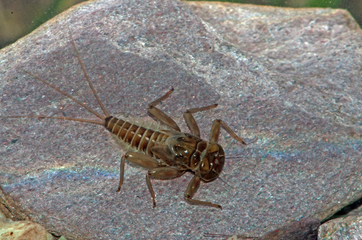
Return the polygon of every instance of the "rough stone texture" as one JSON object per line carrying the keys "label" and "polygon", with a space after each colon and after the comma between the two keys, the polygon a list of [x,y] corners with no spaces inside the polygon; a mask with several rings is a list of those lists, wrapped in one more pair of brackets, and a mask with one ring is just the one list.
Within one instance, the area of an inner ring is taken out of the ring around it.
{"label": "rough stone texture", "polygon": [[317,240],[318,234],[318,228],[320,225],[320,220],[313,218],[305,218],[298,221],[295,221],[279,228],[273,230],[265,234],[261,237],[257,237],[242,235],[236,235],[230,236],[222,234],[205,234],[205,237],[228,237],[227,240],[247,239],[254,240],[289,240],[293,239],[308,240]]}
{"label": "rough stone texture", "polygon": [[322,220],[361,196],[361,98],[361,32],[348,14],[342,10],[320,9],[289,9],[210,3],[185,3],[174,1],[104,1],[86,2],[67,11],[0,52],[0,115],[39,114],[95,118],[78,106],[21,71],[25,69],[53,83],[100,111],[84,79],[70,40],[68,26],[72,31],[81,56],[100,96],[109,111],[142,120],[147,124],[150,120],[146,113],[147,104],[163,94],[173,85],[175,92],[160,107],[176,120],[183,130],[187,129],[181,114],[188,108],[203,106],[218,102],[219,108],[195,114],[204,138],[208,136],[213,119],[223,118],[237,134],[250,142],[257,137],[257,141],[243,148],[223,131],[219,140],[228,155],[222,176],[229,185],[219,180],[201,186],[195,198],[214,202],[223,206],[223,210],[187,205],[183,199],[183,194],[192,175],[188,174],[171,181],[153,181],[158,206],[154,210],[145,181],[145,170],[127,164],[124,185],[121,193],[116,193],[119,177],[119,162],[124,152],[100,126],[63,121],[30,119],[0,119],[0,180],[4,195],[1,203],[12,202],[10,213],[19,211],[44,226],[51,232],[69,239],[188,239],[200,239],[205,232],[258,236],[298,219],[314,216]]}
{"label": "rough stone texture", "polygon": [[[0,239],[3,240],[42,240],[40,239],[49,240],[53,240],[55,239],[52,235],[48,233],[44,227],[36,223],[29,221],[13,221],[7,218],[4,210],[0,211]],[[6,208],[10,208],[12,205],[7,203]],[[61,239],[66,240],[62,236]],[[8,210],[5,212],[9,212]]]}
{"label": "rough stone texture", "polygon": [[54,240],[54,238],[48,233],[44,227],[36,223],[34,223],[30,221],[18,221],[14,222],[10,220],[0,219],[0,239],[5,240]]}
{"label": "rough stone texture", "polygon": [[320,226],[318,235],[318,239],[321,240],[335,240],[356,239],[360,239],[362,235],[362,217],[360,216],[348,216],[350,217],[339,218],[331,220],[327,222]]}
{"label": "rough stone texture", "polygon": [[[361,205],[362,201],[360,200],[356,202],[352,205],[347,206],[346,212],[344,212],[340,215],[353,216],[362,216],[362,207]],[[360,206],[358,207],[356,209],[356,206]],[[355,208],[350,208],[353,207]]]}
{"label": "rough stone texture", "polygon": [[237,240],[237,235],[235,235],[231,237],[226,240]]}
{"label": "rough stone texture", "polygon": [[0,212],[0,219],[5,218],[6,218],[5,214],[1,211]]}
{"label": "rough stone texture", "polygon": [[289,240],[293,239],[312,240],[317,240],[318,232],[318,227],[320,226],[320,222],[318,219],[312,218],[306,218],[299,221],[294,222],[265,234],[264,236],[259,239],[262,240]]}

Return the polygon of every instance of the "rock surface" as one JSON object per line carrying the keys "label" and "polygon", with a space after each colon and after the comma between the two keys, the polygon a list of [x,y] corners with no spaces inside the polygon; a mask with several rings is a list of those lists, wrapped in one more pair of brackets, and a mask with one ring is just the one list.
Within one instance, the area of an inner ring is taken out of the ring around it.
{"label": "rock surface", "polygon": [[356,239],[360,239],[362,235],[362,216],[347,216],[349,217],[340,218],[331,220],[327,222],[320,226],[319,230],[318,239],[321,240],[333,240]]}
{"label": "rock surface", "polygon": [[289,240],[293,239],[308,240],[317,240],[318,234],[318,228],[320,225],[320,220],[313,218],[305,218],[298,221],[295,221],[286,225],[268,232],[261,237],[256,237],[248,235],[249,236],[241,235],[233,235],[233,236],[214,234],[205,234],[205,237],[228,237],[227,240],[247,239],[252,240]]}
{"label": "rock surface", "polygon": [[30,221],[16,221],[14,222],[10,220],[0,219],[0,239],[5,240],[53,240],[55,239],[52,235],[48,233],[44,227],[36,223],[34,223]]}
{"label": "rock surface", "polygon": [[[62,240],[66,240],[66,238],[62,236],[60,238],[52,236],[44,227],[38,224],[28,220],[18,221],[13,221],[5,216],[7,215],[0,210],[0,239],[3,240],[56,240],[54,239]],[[0,206],[4,206],[2,203]],[[6,207],[10,207],[8,204]]]}
{"label": "rock surface", "polygon": [[308,240],[317,240],[318,232],[318,227],[320,226],[320,222],[318,219],[312,218],[306,218],[299,221],[296,221],[289,224],[280,228],[274,230],[266,234],[259,239],[260,240],[289,240],[293,239]]}
{"label": "rock surface", "polygon": [[124,185],[121,193],[116,193],[119,177],[119,162],[124,152],[100,126],[65,121],[30,119],[0,119],[0,180],[3,193],[0,204],[11,202],[10,214],[15,217],[24,213],[56,235],[63,235],[68,239],[104,239],[129,238],[170,239],[201,238],[204,232],[260,236],[292,221],[311,216],[322,220],[361,196],[361,99],[361,31],[351,17],[343,10],[319,9],[288,9],[217,3],[186,3],[174,1],[103,1],[85,2],[65,12],[40,27],[32,33],[0,51],[0,115],[39,114],[87,118],[95,118],[72,102],[25,74],[23,68],[51,82],[101,112],[86,84],[70,40],[68,26],[72,32],[87,70],[103,102],[110,112],[142,120],[146,125],[151,121],[146,112],[147,104],[162,95],[173,85],[175,92],[160,107],[175,119],[183,130],[187,128],[181,117],[185,109],[219,103],[218,109],[195,114],[203,136],[206,140],[214,118],[224,119],[237,134],[250,142],[257,137],[256,142],[244,147],[234,141],[223,131],[219,141],[228,155],[222,176],[230,186],[219,180],[202,185],[194,198],[215,202],[223,206],[223,210],[187,205],[182,198],[192,174],[187,174],[171,181],[152,181],[156,194],[157,206],[154,210],[145,181],[145,170],[127,164]]}

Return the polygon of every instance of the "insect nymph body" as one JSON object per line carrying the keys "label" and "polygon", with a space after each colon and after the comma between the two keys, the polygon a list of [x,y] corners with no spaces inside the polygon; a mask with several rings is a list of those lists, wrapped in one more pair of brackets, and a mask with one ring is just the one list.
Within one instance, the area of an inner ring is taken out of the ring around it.
{"label": "insect nymph body", "polygon": [[194,175],[187,188],[184,195],[185,199],[189,204],[202,205],[220,208],[222,206],[209,202],[192,199],[202,181],[209,182],[218,178],[224,165],[225,157],[223,148],[217,143],[221,126],[235,139],[243,144],[247,144],[241,139],[221,120],[214,120],[210,134],[209,141],[205,141],[200,138],[200,132],[196,122],[192,114],[198,112],[207,110],[218,106],[215,104],[205,107],[189,109],[185,111],[184,116],[186,122],[192,134],[183,133],[174,121],[168,116],[155,106],[164,100],[172,93],[173,89],[169,91],[163,96],[148,105],[148,112],[159,121],[173,130],[154,130],[142,127],[114,117],[110,115],[101,102],[87,74],[73,39],[71,36],[75,51],[89,85],[101,108],[104,114],[98,113],[70,95],[42,79],[25,70],[23,71],[38,80],[71,99],[90,112],[102,120],[90,120],[77,118],[63,117],[35,116],[8,116],[0,118],[19,118],[26,117],[51,118],[83,122],[102,125],[109,131],[122,141],[134,148],[135,152],[127,152],[123,155],[120,166],[120,180],[118,190],[119,192],[123,183],[125,160],[131,162],[139,166],[149,169],[146,175],[146,180],[153,202],[153,206],[156,207],[155,196],[151,183],[151,179],[169,179],[176,178],[182,175],[187,171],[192,172]]}
{"label": "insect nymph body", "polygon": [[130,124],[131,123],[112,117],[110,117],[105,120],[107,130],[113,133],[120,139],[129,144],[136,149],[139,153],[131,153],[127,152],[123,157],[121,163],[119,191],[123,182],[123,178],[125,159],[145,168],[149,168],[146,178],[147,184],[153,200],[153,205],[155,206],[154,192],[149,178],[164,179],[170,179],[179,177],[187,171],[192,171],[195,175],[191,181],[185,193],[185,200],[191,204],[198,204],[222,208],[218,205],[192,199],[201,181],[208,182],[215,180],[219,175],[223,167],[225,158],[223,149],[220,145],[205,141],[194,135],[175,131],[165,130],[156,131],[139,126]]}

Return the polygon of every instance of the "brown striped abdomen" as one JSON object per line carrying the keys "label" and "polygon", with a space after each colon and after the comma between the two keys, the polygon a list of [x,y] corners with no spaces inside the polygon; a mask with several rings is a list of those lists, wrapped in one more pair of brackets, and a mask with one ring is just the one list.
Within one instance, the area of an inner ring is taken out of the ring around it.
{"label": "brown striped abdomen", "polygon": [[151,148],[156,145],[162,145],[169,136],[163,133],[142,127],[135,124],[132,124],[126,121],[111,116],[105,119],[105,128],[121,140],[139,151],[143,152],[152,157],[153,157],[153,153],[151,152]]}

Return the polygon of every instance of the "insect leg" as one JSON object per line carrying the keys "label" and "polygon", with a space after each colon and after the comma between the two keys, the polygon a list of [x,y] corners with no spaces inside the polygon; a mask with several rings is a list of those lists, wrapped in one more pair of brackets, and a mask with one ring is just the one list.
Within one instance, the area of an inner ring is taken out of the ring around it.
{"label": "insect leg", "polygon": [[173,119],[172,119],[164,113],[164,112],[157,108],[156,107],[159,103],[167,98],[174,90],[173,88],[169,91],[163,96],[161,98],[157,99],[148,105],[148,112],[158,120],[171,128],[175,130],[180,132],[180,129]]}
{"label": "insect leg", "polygon": [[120,167],[120,179],[119,186],[117,190],[118,193],[121,189],[123,183],[124,175],[125,160],[147,169],[155,168],[159,166],[159,162],[155,159],[147,155],[140,153],[130,152],[126,152],[122,157]]}
{"label": "insect leg", "polygon": [[214,108],[218,106],[219,105],[215,104],[209,106],[198,108],[187,109],[183,115],[188,127],[193,135],[200,137],[200,131],[196,121],[193,116],[192,113],[195,113],[211,109],[212,108]]}
{"label": "insect leg", "polygon": [[150,179],[158,179],[163,180],[176,178],[184,174],[185,172],[184,170],[180,170],[176,168],[172,167],[160,167],[156,168],[150,169],[146,175],[146,179],[147,185],[149,189],[152,199],[153,203],[153,207],[157,206],[156,205],[155,198],[155,194]]}
{"label": "insect leg", "polygon": [[190,182],[184,194],[184,197],[187,203],[194,205],[201,205],[219,208],[222,209],[222,208],[220,205],[214,204],[210,202],[203,201],[192,199],[193,195],[194,196],[200,185],[200,177],[195,175]]}
{"label": "insect leg", "polygon": [[211,130],[209,138],[209,142],[213,143],[217,143],[220,131],[220,127],[222,126],[232,137],[241,143],[245,145],[247,145],[247,143],[246,143],[231,130],[226,123],[219,119],[215,119],[217,120],[214,120]]}

